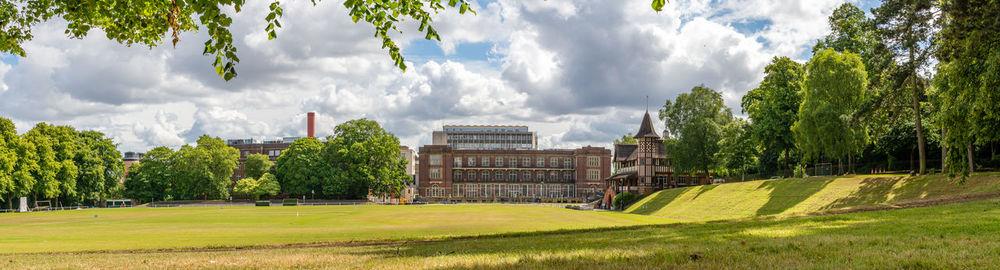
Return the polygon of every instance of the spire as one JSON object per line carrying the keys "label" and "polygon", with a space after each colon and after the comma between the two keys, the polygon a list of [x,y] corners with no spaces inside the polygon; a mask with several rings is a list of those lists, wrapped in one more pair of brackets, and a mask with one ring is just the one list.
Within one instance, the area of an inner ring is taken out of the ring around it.
{"label": "spire", "polygon": [[644,116],[640,127],[637,133],[634,137],[636,138],[645,137],[650,137],[659,138],[654,129],[652,123],[650,116],[647,108],[647,111]]}

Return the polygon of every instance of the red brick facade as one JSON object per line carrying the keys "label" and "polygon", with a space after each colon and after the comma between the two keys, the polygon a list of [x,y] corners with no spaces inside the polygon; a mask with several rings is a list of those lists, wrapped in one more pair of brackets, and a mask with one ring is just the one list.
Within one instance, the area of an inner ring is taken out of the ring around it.
{"label": "red brick facade", "polygon": [[611,151],[601,147],[587,147],[571,150],[455,150],[445,145],[427,145],[419,148],[419,180],[418,195],[427,198],[513,199],[534,198],[586,198],[594,196],[605,189],[603,179],[610,176]]}

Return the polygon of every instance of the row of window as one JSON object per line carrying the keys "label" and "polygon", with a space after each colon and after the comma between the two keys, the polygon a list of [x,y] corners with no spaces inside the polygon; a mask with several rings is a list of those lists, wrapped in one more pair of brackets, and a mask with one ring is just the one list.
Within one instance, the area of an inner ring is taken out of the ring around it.
{"label": "row of window", "polygon": [[[535,180],[540,181],[545,180],[575,180],[573,172],[563,172],[561,179],[559,177],[560,175],[556,172],[548,172],[548,179],[545,172],[521,172],[520,179],[518,172],[488,172],[486,171],[477,173],[473,171],[471,172],[453,171],[453,179],[456,181],[466,180],[471,181],[502,181],[506,178],[509,181],[530,181],[533,175]],[[601,180],[601,170],[597,169],[587,169],[586,180]],[[431,168],[428,175],[432,179],[442,179],[442,168]]]}
{"label": "row of window", "polygon": [[[271,157],[277,157],[281,155],[282,150],[269,150],[267,154]],[[251,151],[242,151],[242,157],[245,158],[252,154]]]}
{"label": "row of window", "polygon": [[424,196],[435,197],[494,198],[567,198],[592,196],[596,194],[598,190],[597,186],[592,186],[585,188],[578,188],[574,185],[554,184],[458,184],[454,184],[450,193],[444,188],[436,184],[428,188],[423,189]]}
{"label": "row of window", "polygon": [[[505,159],[508,167],[517,167],[519,159],[515,157],[504,158],[506,157],[455,157],[453,166],[458,167],[476,167],[478,162],[478,167],[490,167],[491,165],[497,167],[505,167]],[[429,155],[429,165],[442,165],[442,155]],[[600,157],[587,157],[587,167],[600,167]],[[532,167],[532,159],[529,157],[522,157],[520,160],[520,167]],[[546,167],[546,159],[542,157],[534,158],[534,167]],[[559,158],[555,157],[548,158],[548,167],[560,167]],[[572,168],[573,163],[572,158],[566,157],[562,159],[562,168]]]}
{"label": "row of window", "polygon": [[469,172],[455,171],[453,173],[453,181],[460,181],[464,180],[473,181],[504,181],[505,178],[508,181],[530,181],[533,175],[536,181],[551,180],[566,180],[570,181],[575,179],[573,172],[563,172],[560,179],[560,174],[556,172],[549,172],[547,178],[545,172],[523,172],[519,174],[516,172],[493,172],[493,173],[485,171],[479,173],[472,171]]}

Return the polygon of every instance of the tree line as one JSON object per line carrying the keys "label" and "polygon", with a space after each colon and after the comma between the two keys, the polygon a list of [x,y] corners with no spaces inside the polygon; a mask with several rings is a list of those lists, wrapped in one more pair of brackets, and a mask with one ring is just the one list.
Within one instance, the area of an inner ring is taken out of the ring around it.
{"label": "tree line", "polygon": [[349,121],[336,127],[334,135],[327,137],[325,142],[312,138],[302,138],[295,141],[272,163],[266,155],[252,153],[243,164],[246,177],[235,182],[230,180],[238,164],[240,153],[234,148],[226,146],[221,139],[203,136],[198,139],[197,146],[186,145],[175,151],[165,147],[158,147],[145,154],[140,162],[130,168],[125,183],[128,197],[145,201],[193,200],[228,199],[231,193],[248,195],[258,200],[261,196],[283,194],[288,196],[307,195],[340,199],[362,199],[370,194],[378,196],[399,194],[411,179],[405,172],[406,161],[399,154],[399,140],[392,134],[382,129],[377,122],[363,119]]}
{"label": "tree line", "polygon": [[78,131],[71,127],[52,125],[42,122],[24,134],[18,134],[15,126],[11,120],[0,117],[0,202],[6,202],[8,208],[13,208],[14,201],[21,197],[30,197],[32,201],[51,200],[52,206],[65,205],[98,205],[102,199],[121,196],[123,188],[120,182],[124,169],[121,155],[112,139],[97,131]]}
{"label": "tree line", "polygon": [[927,162],[930,142],[937,146],[941,155],[940,169],[954,176],[966,176],[980,166],[999,166],[996,147],[1000,139],[1000,61],[1000,5],[984,0],[918,1],[887,0],[872,10],[871,18],[851,3],[840,5],[829,18],[831,32],[813,46],[813,57],[803,64],[786,57],[775,57],[765,69],[764,80],[741,99],[741,109],[747,116],[746,120],[734,116],[717,91],[701,86],[666,102],[658,114],[672,136],[664,139],[676,168],[682,171],[735,175],[751,172],[775,175],[801,174],[805,166],[819,162],[835,163],[837,173],[855,172],[855,161],[884,168],[909,153],[916,162],[912,171],[917,174],[929,173]]}

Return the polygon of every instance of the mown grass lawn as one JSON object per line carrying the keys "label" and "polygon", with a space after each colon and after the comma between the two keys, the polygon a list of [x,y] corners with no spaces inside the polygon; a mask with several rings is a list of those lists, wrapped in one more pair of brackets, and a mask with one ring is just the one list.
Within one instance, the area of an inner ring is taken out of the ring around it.
{"label": "mown grass lawn", "polygon": [[762,216],[789,216],[835,210],[888,206],[937,199],[944,199],[971,195],[1000,194],[1000,173],[977,173],[962,183],[940,174],[912,177],[899,175],[885,176],[812,177],[801,179],[788,179],[766,180],[710,185],[666,190],[651,194],[629,208],[624,212],[657,216],[681,221],[696,222],[750,218]]}
{"label": "mown grass lawn", "polygon": [[928,207],[795,218],[697,224],[648,225],[637,227],[487,236],[470,239],[448,239],[432,242],[397,243],[371,246],[292,248],[191,252],[48,254],[0,254],[0,268],[112,268],[125,269],[148,268],[282,268],[389,269],[652,269],[671,268],[694,269],[746,268],[761,269],[995,269],[1000,263],[1000,200],[992,199]]}
{"label": "mown grass lawn", "polygon": [[577,211],[551,206],[507,205],[458,205],[382,206],[365,206],[225,207],[101,209],[27,213],[10,213],[0,215],[0,253],[13,253],[158,249],[252,246],[328,242],[422,239],[518,232],[542,231],[637,225],[669,222],[661,218],[612,212]]}

